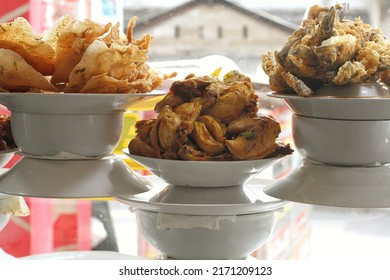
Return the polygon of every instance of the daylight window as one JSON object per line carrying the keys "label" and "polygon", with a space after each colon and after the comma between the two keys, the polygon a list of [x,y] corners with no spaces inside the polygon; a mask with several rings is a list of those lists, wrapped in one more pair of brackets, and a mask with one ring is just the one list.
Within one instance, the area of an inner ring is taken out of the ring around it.
{"label": "daylight window", "polygon": [[217,33],[217,35],[218,39],[222,39],[223,35],[223,30],[221,26],[218,26]]}
{"label": "daylight window", "polygon": [[204,38],[204,27],[203,26],[199,26],[198,31],[199,38],[202,39]]}
{"label": "daylight window", "polygon": [[246,39],[248,38],[248,27],[245,25],[244,24],[242,31],[243,38]]}
{"label": "daylight window", "polygon": [[180,26],[175,26],[175,30],[174,34],[175,38],[180,38]]}

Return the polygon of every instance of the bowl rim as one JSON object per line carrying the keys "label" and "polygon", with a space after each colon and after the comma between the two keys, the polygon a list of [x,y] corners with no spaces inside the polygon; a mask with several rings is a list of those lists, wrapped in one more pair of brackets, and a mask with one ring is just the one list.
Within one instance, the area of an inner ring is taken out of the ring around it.
{"label": "bowl rim", "polygon": [[289,100],[293,100],[306,101],[310,102],[314,100],[317,101],[348,101],[361,102],[365,102],[368,100],[377,101],[381,101],[382,103],[385,99],[390,101],[390,94],[388,97],[370,96],[353,97],[333,96],[317,96],[314,94],[310,96],[300,96],[296,94],[292,93],[291,94],[285,93],[278,93],[274,92],[270,91],[272,92],[267,92],[266,95],[273,98],[277,98]]}
{"label": "bowl rim", "polygon": [[[222,160],[208,161],[198,160],[200,161],[192,160],[170,159],[165,159],[149,157],[142,156],[136,155],[131,154],[128,150],[128,148],[123,148],[122,151],[124,155],[133,159],[137,161],[137,159],[144,159],[148,161],[164,162],[168,163],[183,164],[190,164],[207,165],[214,164],[229,165],[247,163],[251,163],[273,161],[281,159],[282,159],[286,156],[281,156],[277,157],[267,158],[252,160]],[[140,164],[142,164],[140,160]]]}
{"label": "bowl rim", "polygon": [[155,90],[145,93],[125,93],[121,94],[115,93],[103,93],[99,94],[95,93],[22,93],[13,92],[5,93],[0,93],[0,104],[8,108],[11,113],[11,122],[13,117],[13,113],[53,114],[59,115],[62,114],[77,114],[84,115],[123,112],[133,105],[159,96],[164,96],[167,92],[160,90]]}

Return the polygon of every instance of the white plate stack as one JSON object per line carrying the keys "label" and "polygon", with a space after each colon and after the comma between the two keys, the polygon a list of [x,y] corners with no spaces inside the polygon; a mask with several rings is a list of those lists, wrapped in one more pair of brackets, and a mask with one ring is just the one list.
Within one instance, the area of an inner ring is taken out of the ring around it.
{"label": "white plate stack", "polygon": [[111,197],[123,193],[134,194],[147,191],[152,187],[138,174],[134,171],[121,159],[113,154],[113,150],[117,146],[122,134],[124,118],[124,113],[131,104],[166,94],[161,91],[153,91],[149,93],[129,94],[81,94],[75,93],[59,94],[37,93],[1,93],[0,102],[11,111],[11,125],[13,137],[22,157],[12,168],[0,175],[0,193],[32,197],[55,198],[82,198]]}
{"label": "white plate stack", "polygon": [[267,187],[265,191],[270,196],[285,200],[316,205],[361,208],[385,208],[390,207],[390,98],[387,88],[379,83],[362,84],[339,86],[325,86],[309,97],[303,97],[295,95],[269,93],[271,97],[282,98],[293,113],[292,120],[292,130],[294,143],[297,150],[304,159],[301,166],[288,175]]}
{"label": "white plate stack", "polygon": [[140,230],[146,240],[168,258],[179,259],[247,259],[250,253],[261,247],[268,239],[275,225],[277,212],[282,210],[287,202],[270,197],[263,192],[264,186],[272,182],[253,178],[261,171],[277,162],[281,158],[241,161],[192,161],[157,159],[131,155],[124,151],[132,158],[150,170],[155,175],[147,178],[153,187],[150,191],[134,195],[120,195],[116,197],[120,202],[129,205],[131,210],[135,212]]}

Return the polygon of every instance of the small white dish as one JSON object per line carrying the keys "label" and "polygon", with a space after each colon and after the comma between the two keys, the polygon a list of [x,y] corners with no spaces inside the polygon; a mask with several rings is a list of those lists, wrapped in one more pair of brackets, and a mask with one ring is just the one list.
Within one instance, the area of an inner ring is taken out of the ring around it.
{"label": "small white dish", "polygon": [[11,111],[12,132],[15,143],[25,154],[58,158],[59,154],[75,155],[72,158],[104,156],[110,154],[117,145],[122,134],[124,113],[130,105],[158,96],[165,95],[163,91],[153,91],[149,93],[135,94],[61,94],[27,93],[1,93],[0,102]]}
{"label": "small white dish", "polygon": [[266,168],[274,164],[284,157],[279,157],[257,160],[233,161],[191,161],[177,160],[159,159],[139,156],[130,154],[127,149],[123,149],[123,153],[130,157],[140,164],[144,166],[151,172],[162,179],[166,182],[173,185],[184,186],[211,187],[236,186],[242,185],[247,181],[257,175]]}
{"label": "small white dish", "polygon": [[390,166],[386,165],[367,167],[342,167],[323,164],[305,159],[300,167],[289,174],[265,187],[264,192],[268,195],[278,199],[300,203],[328,206],[358,208],[390,208]]}
{"label": "small white dish", "polygon": [[110,251],[65,251],[61,252],[57,252],[38,254],[19,258],[19,260],[146,260],[146,258],[124,254],[118,252]]}
{"label": "small white dish", "polygon": [[282,99],[294,114],[316,118],[348,120],[390,120],[390,110],[388,110],[390,103],[390,95],[388,89],[379,83],[368,83],[364,84],[356,84],[341,86],[325,86],[317,91],[311,96],[305,97],[294,94],[290,94],[268,93],[268,96]]}
{"label": "small white dish", "polygon": [[151,187],[147,181],[140,175],[129,167],[123,160],[116,156],[112,155],[96,160],[48,160],[25,157],[21,158],[11,169],[7,170],[3,169],[3,173],[0,177],[0,192],[13,195],[33,197],[54,198],[94,198],[111,197],[122,194],[135,194],[148,191]]}
{"label": "small white dish", "polygon": [[304,157],[324,163],[342,166],[360,166],[390,163],[390,120],[338,120],[314,118],[292,115],[292,134],[295,146],[298,152]]}

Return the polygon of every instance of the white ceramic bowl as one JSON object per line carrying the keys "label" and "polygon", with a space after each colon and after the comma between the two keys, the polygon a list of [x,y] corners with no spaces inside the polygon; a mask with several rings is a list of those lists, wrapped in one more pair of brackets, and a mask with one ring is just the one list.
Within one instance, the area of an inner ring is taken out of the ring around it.
{"label": "white ceramic bowl", "polygon": [[129,196],[119,195],[117,199],[135,210],[139,227],[146,240],[152,245],[170,258],[181,259],[246,259],[249,254],[263,245],[268,238],[274,226],[276,213],[284,208],[287,202],[264,195],[264,186],[274,181],[254,178],[244,186],[234,186],[214,188],[194,187],[184,187],[169,185],[153,175],[146,178],[154,185],[152,189],[147,192]]}
{"label": "white ceramic bowl", "polygon": [[182,186],[215,187],[241,185],[258,174],[266,168],[274,164],[283,157],[256,160],[234,161],[194,161],[174,160],[160,159],[138,156],[129,154],[127,149],[124,149],[123,152],[140,164],[144,166],[154,174],[170,184]]}
{"label": "white ceramic bowl", "polygon": [[357,166],[390,163],[390,120],[372,120],[368,121],[348,120],[336,120],[312,118],[294,115],[292,117],[292,133],[295,146],[298,152],[304,157],[323,163],[344,166]]}
{"label": "white ceramic bowl", "polygon": [[[246,259],[250,253],[261,247],[268,239],[275,225],[276,213],[272,211],[254,214],[231,216],[212,216],[178,215],[176,222],[171,220],[171,225],[176,225],[176,228],[167,228],[160,225],[161,214],[145,210],[137,209],[136,212],[137,219],[140,230],[146,240],[154,247],[171,258],[178,259]],[[206,219],[212,221],[216,228],[209,228],[206,226],[180,226],[185,219]],[[168,217],[175,218],[174,214]]]}
{"label": "white ceramic bowl", "polygon": [[123,128],[123,114],[129,105],[163,94],[160,90],[146,94],[54,94],[32,93],[1,93],[0,102],[8,108],[11,112],[12,133],[16,144],[26,155],[60,158],[99,157],[110,154],[119,142]]}
{"label": "white ceramic bowl", "polygon": [[353,120],[390,120],[390,110],[388,110],[390,103],[390,95],[388,89],[381,84],[377,83],[367,83],[365,84],[356,84],[341,86],[325,86],[318,90],[311,96],[307,97],[299,96],[295,94],[289,94],[269,93],[268,96],[282,99],[294,114],[311,117],[330,119]]}

